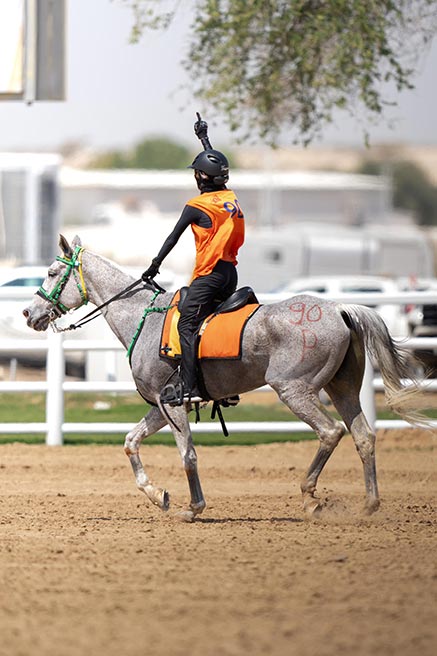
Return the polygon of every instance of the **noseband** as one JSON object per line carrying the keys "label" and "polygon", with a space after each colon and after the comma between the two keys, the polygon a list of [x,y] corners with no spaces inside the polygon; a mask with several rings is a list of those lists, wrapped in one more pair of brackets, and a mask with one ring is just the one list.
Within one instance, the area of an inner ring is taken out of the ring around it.
{"label": "noseband", "polygon": [[[41,286],[36,293],[45,300],[50,302],[54,306],[52,311],[55,315],[55,318],[67,313],[71,309],[76,309],[88,303],[88,296],[82,270],[82,253],[84,249],[80,246],[76,246],[71,258],[57,256],[56,260],[66,264],[66,269],[61,279],[49,293]],[[72,272],[81,297],[81,302],[72,308],[69,308],[60,302],[60,297],[70,277]]]}

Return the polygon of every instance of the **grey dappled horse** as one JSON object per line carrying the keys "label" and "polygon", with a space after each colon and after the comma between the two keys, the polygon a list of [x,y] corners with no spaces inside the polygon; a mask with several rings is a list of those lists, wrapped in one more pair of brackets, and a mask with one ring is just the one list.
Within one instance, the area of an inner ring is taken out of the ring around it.
{"label": "grey dappled horse", "polygon": [[[321,505],[315,494],[318,477],[345,432],[345,425],[330,416],[319,400],[320,389],[326,391],[351,434],[364,467],[367,512],[374,512],[379,505],[375,463],[375,436],[362,411],[359,398],[367,351],[378,364],[384,381],[388,405],[408,419],[405,402],[418,391],[417,385],[405,390],[400,379],[411,378],[406,352],[394,344],[383,321],[375,311],[359,305],[345,305],[305,295],[300,295],[281,302],[262,306],[247,323],[242,342],[241,360],[203,361],[202,368],[205,383],[211,397],[218,400],[252,390],[268,383],[294,414],[313,428],[320,441],[318,450],[301,484],[304,509],[309,514],[320,513]],[[166,511],[169,507],[169,493],[151,483],[138,454],[142,440],[170,423],[188,480],[191,498],[189,506],[178,515],[189,522],[206,507],[197,470],[197,458],[192,439],[186,406],[161,408],[160,393],[177,365],[158,356],[164,313],[151,312],[146,318],[131,356],[132,374],[140,395],[154,404],[146,416],[126,435],[124,447],[132,466],[138,487],[156,505]],[[67,309],[77,309],[88,300],[98,306],[133,284],[133,279],[112,262],[81,247],[80,239],[75,237],[71,246],[62,235],[59,242],[63,253],[50,267],[39,294],[24,312],[29,327],[42,332]],[[103,307],[102,313],[114,333],[126,348],[130,347],[144,311],[153,301],[153,292],[141,285]],[[167,307],[173,295],[166,292],[157,298],[154,306]]]}

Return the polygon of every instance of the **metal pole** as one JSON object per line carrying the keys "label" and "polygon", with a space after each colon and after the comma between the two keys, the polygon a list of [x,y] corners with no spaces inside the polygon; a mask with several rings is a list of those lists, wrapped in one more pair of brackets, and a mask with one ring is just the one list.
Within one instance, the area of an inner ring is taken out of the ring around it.
{"label": "metal pole", "polygon": [[366,354],[366,361],[364,375],[360,395],[360,400],[363,412],[372,430],[375,430],[376,422],[376,411],[375,396],[373,388],[374,371],[373,366]]}
{"label": "metal pole", "polygon": [[25,45],[25,79],[24,98],[26,103],[30,105],[34,102],[36,95],[36,72],[37,24],[37,9],[36,0],[26,0],[25,9],[26,7],[26,22]]}
{"label": "metal pole", "polygon": [[63,434],[62,429],[64,418],[64,407],[63,386],[65,371],[65,359],[63,347],[63,333],[50,332],[48,337],[47,368],[46,419],[47,426],[46,445],[51,446],[61,446],[63,443]]}
{"label": "metal pole", "polygon": [[36,166],[30,165],[26,173],[25,217],[24,231],[24,255],[25,261],[29,264],[38,263],[40,260],[40,236],[38,211],[39,199],[39,170]]}

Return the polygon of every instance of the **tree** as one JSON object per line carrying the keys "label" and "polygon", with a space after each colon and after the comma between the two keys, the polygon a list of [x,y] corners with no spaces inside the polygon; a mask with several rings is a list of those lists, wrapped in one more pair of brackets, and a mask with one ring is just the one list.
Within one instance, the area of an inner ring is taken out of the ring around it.
{"label": "tree", "polygon": [[188,162],[191,162],[191,154],[188,148],[164,137],[162,138],[149,138],[142,141],[136,145],[129,163],[130,168],[159,169],[179,169],[186,168]]}
{"label": "tree", "polygon": [[126,168],[127,164],[125,155],[123,152],[115,150],[111,150],[98,155],[89,162],[88,166],[89,168],[104,169],[122,169]]}
{"label": "tree", "polygon": [[418,223],[422,225],[437,225],[437,187],[432,184],[423,170],[413,162],[403,161],[383,161],[367,160],[360,167],[358,172],[371,175],[379,175],[387,171],[391,174],[393,186],[393,207],[405,210],[412,213]]}
{"label": "tree", "polygon": [[89,165],[90,168],[145,169],[179,169],[186,168],[193,158],[192,154],[188,148],[170,139],[164,137],[160,138],[147,138],[138,143],[131,151],[113,151],[105,152],[97,156]]}
{"label": "tree", "polygon": [[394,163],[392,171],[394,185],[393,202],[394,206],[411,211],[415,216],[419,224],[428,225],[437,225],[437,188],[430,181],[422,169],[413,163],[405,161]]}
{"label": "tree", "polygon": [[[281,131],[288,130],[292,135],[291,142],[309,143],[332,118],[334,109],[341,108],[355,116],[361,107],[368,121],[380,117],[389,102],[387,88],[410,89],[418,55],[423,52],[437,31],[437,0],[243,0],[192,0],[194,17],[191,29],[191,40],[184,64],[192,78],[194,94],[205,101],[210,109],[224,114],[232,131],[245,129],[248,135],[258,135],[274,145]],[[133,40],[138,40],[147,28],[159,29],[168,25],[177,13],[178,2],[165,0],[125,0],[134,10]]]}

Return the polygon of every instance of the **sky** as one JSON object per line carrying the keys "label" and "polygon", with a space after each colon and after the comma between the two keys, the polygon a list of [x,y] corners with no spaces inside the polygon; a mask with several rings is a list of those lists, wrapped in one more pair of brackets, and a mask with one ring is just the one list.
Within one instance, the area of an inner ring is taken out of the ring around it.
{"label": "sky", "polygon": [[[48,150],[56,151],[67,143],[78,142],[98,150],[129,148],[142,139],[151,136],[167,136],[193,146],[198,145],[192,133],[196,110],[209,120],[202,104],[190,97],[190,80],[180,64],[188,43],[190,19],[190,2],[180,2],[177,20],[166,32],[147,32],[138,44],[132,45],[129,40],[133,19],[130,9],[119,0],[67,0],[67,97],[65,102],[39,102],[29,106],[20,101],[0,102],[0,151],[17,150],[23,151]],[[421,64],[419,73],[414,81],[416,89],[396,95],[398,107],[393,109],[378,124],[369,129],[371,143],[396,142],[437,145],[437,38]],[[334,125],[325,130],[317,145],[362,145],[361,133],[351,119],[339,114]],[[210,122],[211,141],[221,147],[233,144],[234,138],[224,123]]]}

